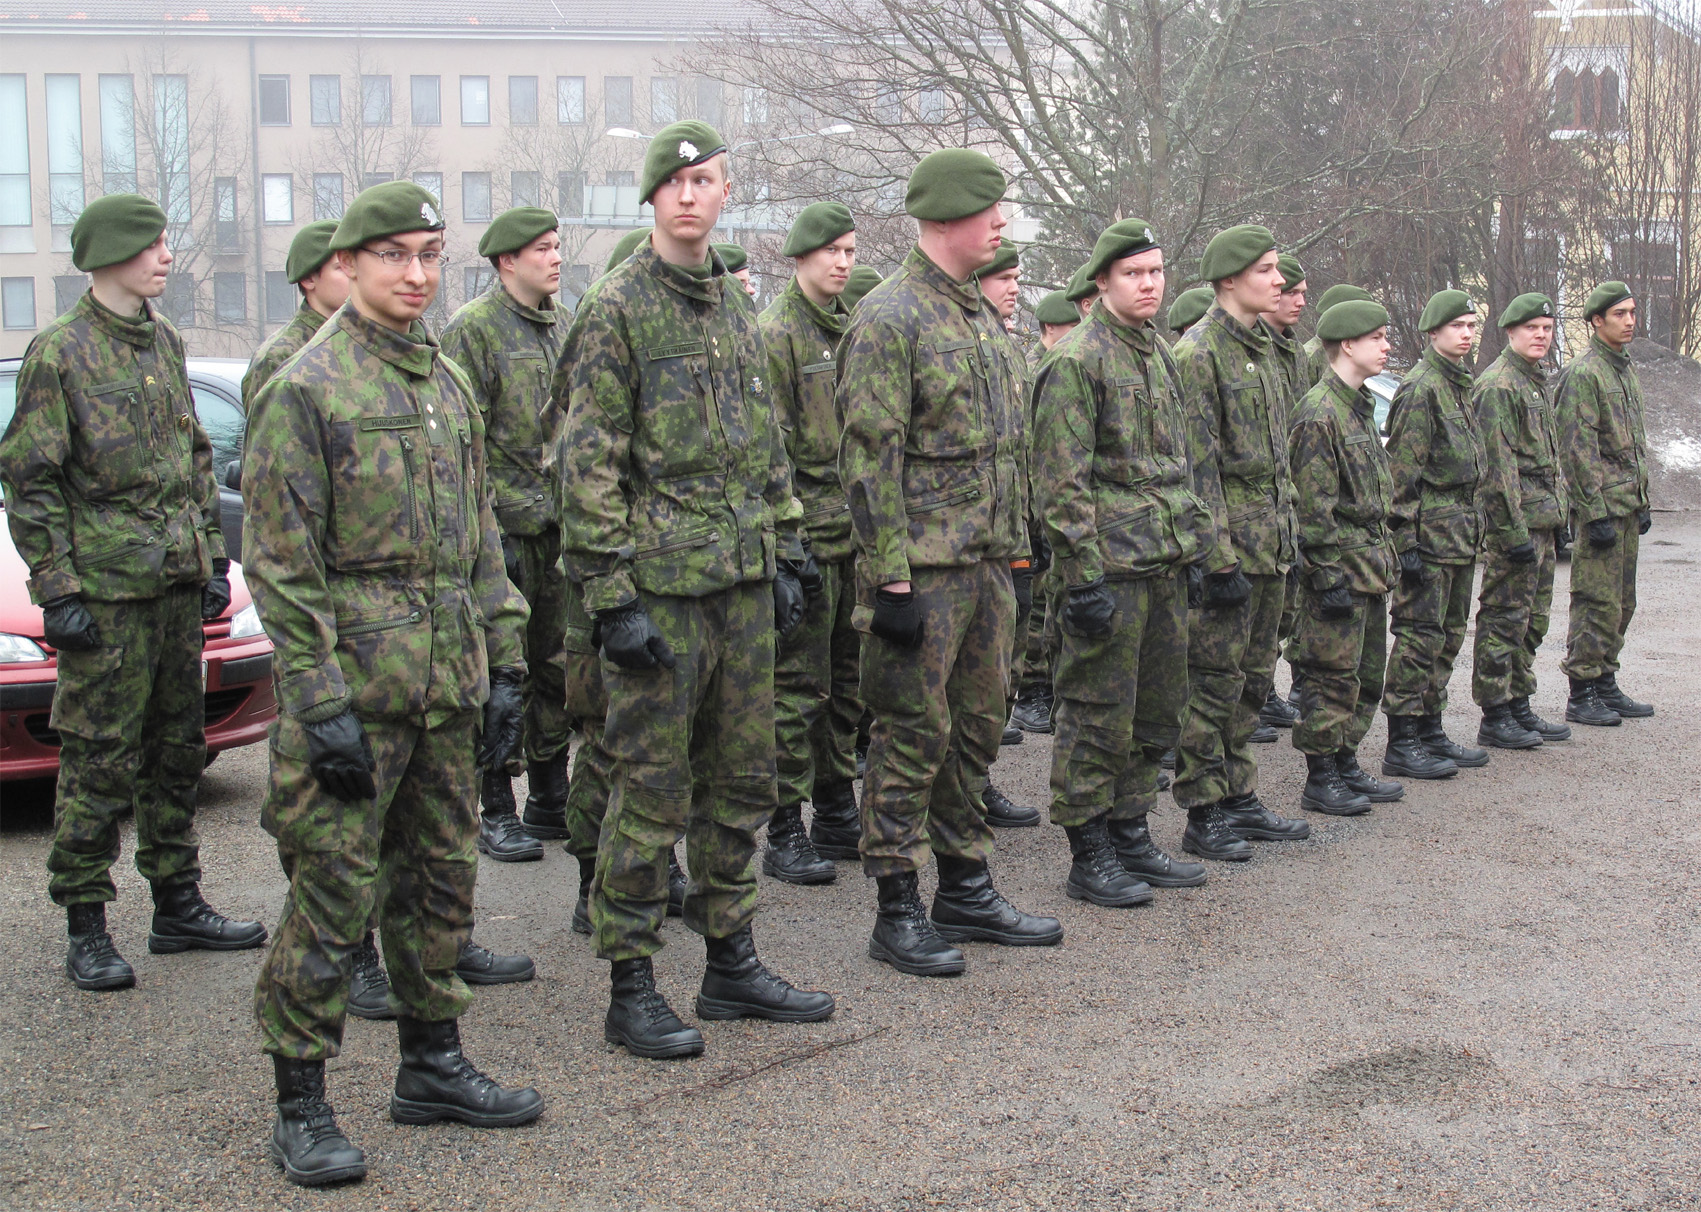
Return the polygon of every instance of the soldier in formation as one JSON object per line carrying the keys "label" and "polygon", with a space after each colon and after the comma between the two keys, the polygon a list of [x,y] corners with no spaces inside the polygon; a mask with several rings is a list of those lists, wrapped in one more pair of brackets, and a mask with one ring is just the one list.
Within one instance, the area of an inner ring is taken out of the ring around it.
{"label": "soldier in formation", "polygon": [[328,246],[337,226],[337,220],[322,220],[304,225],[292,240],[285,261],[285,277],[301,294],[301,303],[295,314],[257,349],[242,380],[242,398],[245,413],[252,412],[259,389],[297,352],[301,349],[348,298],[350,284]]}

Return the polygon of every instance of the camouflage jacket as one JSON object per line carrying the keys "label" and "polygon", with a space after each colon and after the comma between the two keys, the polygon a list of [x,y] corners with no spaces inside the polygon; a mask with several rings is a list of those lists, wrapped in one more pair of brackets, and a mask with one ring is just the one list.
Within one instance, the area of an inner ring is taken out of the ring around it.
{"label": "camouflage jacket", "polygon": [[1088,317],[1059,342],[1041,368],[1034,389],[1033,502],[1065,585],[1150,576],[1192,561],[1209,528],[1209,514],[1192,491],[1184,410],[1170,353],[1150,321],[1134,329],[1112,317],[1101,298]]}
{"label": "camouflage jacket", "polygon": [[529,608],[506,576],[487,478],[483,425],[464,374],[440,352],[421,324],[406,336],[367,319],[348,304],[261,388],[249,420],[244,475],[246,576],[274,649],[274,678],[281,710],[306,722],[326,719],[350,705],[360,717],[432,727],[486,702],[490,667],[524,667],[520,639]]}
{"label": "camouflage jacket", "polygon": [[207,582],[214,559],[225,557],[209,439],[194,415],[182,340],[170,323],[145,303],[145,319],[120,317],[96,301],[91,291],[38,334],[28,346],[16,382],[16,409],[0,443],[0,474],[6,516],[17,551],[30,570],[30,599],[39,604],[72,594],[106,602],[155,598],[175,585]]}
{"label": "camouflage jacket", "polygon": [[535,535],[557,522],[559,489],[548,454],[556,421],[550,402],[551,381],[564,339],[563,312],[552,305],[534,309],[518,302],[498,280],[483,294],[459,308],[442,331],[441,348],[466,373],[485,424],[489,476],[497,521],[504,534]]}
{"label": "camouflage jacket", "polygon": [[1289,420],[1290,426],[1298,404],[1314,384],[1308,359],[1299,342],[1296,330],[1291,327],[1281,331],[1266,321],[1265,326],[1270,333],[1273,353],[1286,385],[1289,404]]}
{"label": "camouflage jacket", "polygon": [[636,600],[637,592],[684,597],[706,596],[741,583],[773,579],[776,555],[801,559],[801,506],[794,496],[784,441],[764,384],[769,368],[755,313],[738,282],[713,252],[706,276],[667,263],[647,244],[591,286],[578,307],[551,390],[563,420],[559,433],[561,521],[568,571],[583,584],[586,610],[604,610]]}
{"label": "camouflage jacket", "polygon": [[1309,584],[1319,593],[1344,584],[1355,593],[1370,595],[1386,594],[1395,582],[1397,559],[1387,520],[1393,493],[1388,459],[1375,429],[1373,395],[1365,388],[1354,390],[1331,371],[1307,393],[1297,410],[1289,441],[1294,480],[1299,543]]}
{"label": "camouflage jacket", "polygon": [[1482,500],[1489,543],[1501,552],[1530,541],[1531,530],[1558,529],[1564,525],[1566,512],[1564,487],[1559,466],[1554,415],[1543,368],[1506,348],[1485,372],[1475,378],[1473,401],[1485,456]]}
{"label": "camouflage jacket", "polygon": [[1173,351],[1179,370],[1183,401],[1192,414],[1189,427],[1195,491],[1211,512],[1211,530],[1199,556],[1206,571],[1221,571],[1237,565],[1247,574],[1274,575],[1285,573],[1294,560],[1292,490],[1288,461],[1289,400],[1286,377],[1274,353],[1269,328],[1261,323],[1249,330],[1217,304],[1178,341]]}
{"label": "camouflage jacket", "polygon": [[307,344],[325,323],[325,318],[304,300],[293,317],[261,345],[252,358],[241,384],[242,401],[246,412],[251,412],[259,390],[287,360]]}
{"label": "camouflage jacket", "polygon": [[831,312],[818,307],[804,293],[795,278],[761,314],[759,321],[768,360],[768,390],[791,463],[795,492],[803,507],[802,526],[817,560],[842,562],[852,555],[849,509],[839,477],[838,458],[840,430],[835,404],[836,350],[850,318],[837,299]]}
{"label": "camouflage jacket", "polygon": [[1556,390],[1555,408],[1560,456],[1569,492],[1571,510],[1585,523],[1603,518],[1626,516],[1649,508],[1649,482],[1643,399],[1638,376],[1627,352],[1616,352],[1593,335],[1587,350],[1563,369]]}
{"label": "camouflage jacket", "polygon": [[1302,347],[1304,366],[1304,373],[1308,383],[1307,390],[1321,381],[1329,368],[1327,357],[1323,350],[1321,337],[1313,336]]}
{"label": "camouflage jacket", "polygon": [[1436,353],[1432,347],[1425,350],[1416,367],[1401,382],[1389,411],[1387,448],[1395,491],[1390,512],[1398,551],[1416,549],[1436,564],[1474,563],[1482,531],[1479,498],[1484,471],[1484,451],[1474,409],[1470,406],[1473,378],[1467,370]]}
{"label": "camouflage jacket", "polygon": [[839,466],[850,504],[862,605],[870,608],[878,586],[909,579],[912,568],[965,566],[987,559],[1018,559],[1028,557],[1025,403],[1011,388],[1022,376],[1006,362],[1016,356],[995,312],[985,305],[976,282],[955,282],[916,247],[900,267],[862,300],[839,354],[837,404],[844,424]]}

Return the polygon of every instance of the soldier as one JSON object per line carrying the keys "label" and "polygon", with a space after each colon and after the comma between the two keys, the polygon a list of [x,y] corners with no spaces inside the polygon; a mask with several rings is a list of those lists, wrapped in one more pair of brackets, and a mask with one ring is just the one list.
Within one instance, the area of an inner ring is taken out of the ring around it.
{"label": "soldier", "polygon": [[1613,726],[1623,719],[1652,717],[1655,708],[1625,695],[1615,680],[1624,638],[1636,607],[1636,582],[1639,540],[1652,527],[1643,400],[1638,375],[1629,354],[1637,319],[1636,303],[1626,283],[1612,280],[1598,285],[1585,299],[1584,319],[1591,329],[1590,345],[1560,374],[1555,405],[1560,451],[1578,543],[1573,547],[1568,645],[1563,667],[1571,687],[1566,719],[1592,726]]}
{"label": "soldier", "polygon": [[1309,824],[1276,816],[1257,796],[1257,766],[1248,746],[1273,676],[1286,573],[1295,556],[1287,446],[1289,408],[1286,381],[1260,314],[1277,307],[1283,282],[1273,235],[1265,228],[1247,224],[1218,233],[1208,244],[1200,268],[1216,299],[1204,318],[1174,346],[1183,396],[1192,415],[1194,488],[1211,513],[1211,525],[1196,562],[1203,573],[1199,607],[1189,618],[1190,703],[1178,746],[1174,798],[1189,816],[1183,849],[1210,860],[1244,861],[1253,855],[1248,840],[1299,840],[1309,836]]}
{"label": "soldier", "polygon": [[[977,803],[1000,743],[1016,604],[1009,561],[1027,555],[1024,402],[1014,397],[1013,351],[973,280],[974,271],[992,261],[1001,243],[1005,176],[985,154],[949,148],[924,157],[907,184],[906,211],[920,222],[920,238],[899,269],[864,299],[840,352],[837,401],[845,425],[839,464],[849,500],[858,561],[857,628],[862,631],[862,695],[875,715],[862,800],[864,869],[877,880],[879,911],[868,954],[913,975],[962,973],[966,958],[951,942],[974,939],[1014,945],[1054,945],[1063,939],[1060,923],[1016,911],[992,886],[988,864],[994,841]],[[918,896],[917,875],[931,849],[938,859],[939,885],[929,919]]]}
{"label": "soldier", "polygon": [[[1307,282],[1303,266],[1292,254],[1284,252],[1278,256],[1278,267],[1282,274],[1282,288],[1276,307],[1260,315],[1270,332],[1273,352],[1287,382],[1288,395],[1294,410],[1312,386],[1305,356],[1295,327],[1306,301]],[[1292,727],[1298,718],[1298,710],[1279,695],[1273,685],[1259,713],[1259,726],[1251,739],[1255,742],[1273,742],[1276,737],[1274,729]],[[1283,644],[1294,635],[1296,611],[1299,599],[1299,569],[1297,563],[1287,574],[1282,617],[1278,629],[1278,645]]]}
{"label": "soldier", "polygon": [[[1317,303],[1317,310],[1319,317],[1337,303],[1358,300],[1373,301],[1372,296],[1361,288],[1346,283],[1339,283],[1324,290]],[[1309,385],[1314,385],[1321,380],[1328,367],[1328,360],[1322,348],[1321,337],[1315,336],[1304,344],[1302,350],[1306,364],[1306,375]]]}
{"label": "soldier", "polygon": [[1347,300],[1322,313],[1317,330],[1331,367],[1300,403],[1290,436],[1299,546],[1304,560],[1296,631],[1290,649],[1300,678],[1301,717],[1293,731],[1293,746],[1306,756],[1308,777],[1300,799],[1304,809],[1334,815],[1356,815],[1369,811],[1373,803],[1398,801],[1405,792],[1400,784],[1376,779],[1358,764],[1357,749],[1373,720],[1382,692],[1386,658],[1387,598],[1397,561],[1387,520],[1392,491],[1388,457],[1376,433],[1373,398],[1363,383],[1385,368],[1389,347],[1387,310],[1371,300]]}
{"label": "soldier", "polygon": [[1214,291],[1210,285],[1200,285],[1180,293],[1172,304],[1166,316],[1166,322],[1175,338],[1179,338],[1201,320],[1214,302]]}
{"label": "soldier", "polygon": [[242,399],[245,412],[251,412],[258,391],[292,355],[305,345],[324,323],[348,299],[349,285],[327,245],[337,225],[337,220],[323,220],[304,225],[292,240],[286,257],[285,278],[299,289],[302,301],[295,315],[261,345],[252,358],[242,381]]}
{"label": "soldier", "polygon": [[1098,293],[1095,280],[1086,274],[1087,265],[1085,263],[1075,272],[1065,290],[1065,299],[1076,306],[1080,318],[1084,320],[1089,313]]}
{"label": "soldier", "polygon": [[1040,341],[1043,351],[1050,351],[1073,328],[1082,322],[1082,317],[1062,291],[1051,291],[1042,298],[1035,309],[1035,319],[1040,327]]}
{"label": "soldier", "polygon": [[1391,605],[1392,650],[1388,660],[1383,710],[1389,716],[1389,738],[1381,773],[1424,779],[1451,777],[1462,767],[1485,766],[1490,758],[1484,749],[1458,745],[1447,737],[1442,723],[1454,661],[1464,639],[1482,525],[1479,498],[1484,456],[1474,409],[1470,405],[1472,377],[1462,364],[1475,342],[1477,321],[1474,305],[1464,291],[1442,290],[1431,296],[1418,323],[1429,345],[1396,392],[1389,416],[1387,449],[1394,488],[1389,520],[1399,557],[1400,574]]}
{"label": "soldier", "polygon": [[487,227],[479,243],[479,255],[488,258],[497,276],[486,291],[457,310],[442,332],[441,349],[468,375],[484,425],[487,466],[507,576],[526,599],[531,612],[523,639],[526,666],[524,751],[529,785],[524,824],[518,814],[509,771],[500,767],[483,772],[478,849],[497,862],[534,861],[543,858],[541,838],[564,839],[570,728],[565,701],[565,576],[562,570],[557,478],[545,455],[553,437],[548,392],[565,333],[562,310],[555,305],[562,262],[558,217],[547,209],[524,207],[506,210]]}
{"label": "soldier", "polygon": [[754,297],[756,293],[748,263],[748,253],[742,246],[730,243],[715,243],[712,248],[722,261],[730,275],[738,280],[747,296]]}
{"label": "soldier", "polygon": [[882,281],[882,276],[870,266],[858,265],[852,269],[841,297],[844,306],[847,311],[853,311],[863,298]]}
{"label": "soldier", "polygon": [[684,922],[706,940],[708,964],[695,1007],[703,1020],[753,1016],[788,1022],[818,1021],[833,1014],[832,996],[795,989],[766,969],[756,955],[751,928],[758,893],[752,864],[757,831],[778,806],[773,724],[775,644],[801,623],[807,590],[819,594],[821,575],[800,544],[800,519],[782,437],[767,395],[768,366],[755,315],[708,241],[730,191],[725,142],[705,123],[685,120],[662,129],[646,150],[640,191],[657,215],[652,240],[590,288],[569,334],[556,401],[566,407],[560,442],[563,535],[571,574],[581,583],[609,704],[601,741],[614,760],[589,904],[598,955],[612,962],[612,993],[604,1037],[638,1056],[659,1058],[701,1054],[704,1037],[681,1022],[655,988],[652,963],[667,902],[667,851],[684,830],[691,878],[684,902]]}
{"label": "soldier", "polygon": [[1530,699],[1536,688],[1533,660],[1547,631],[1554,584],[1556,541],[1565,523],[1566,509],[1549,387],[1541,363],[1551,345],[1555,327],[1553,303],[1544,295],[1529,292],[1513,299],[1498,319],[1508,343],[1496,361],[1475,380],[1473,402],[1484,447],[1485,550],[1473,658],[1472,695],[1484,713],[1477,744],[1505,748],[1529,748],[1543,741],[1569,740],[1570,727],[1548,722],[1534,712]]}
{"label": "soldier", "polygon": [[1153,844],[1146,819],[1157,803],[1161,754],[1176,743],[1187,698],[1187,570],[1208,528],[1208,515],[1191,489],[1186,416],[1170,354],[1153,323],[1164,295],[1163,252],[1150,224],[1129,218],[1104,230],[1087,265],[1100,290],[1094,310],[1047,356],[1035,385],[1034,501],[1066,592],[1061,613],[1061,648],[1055,677],[1057,738],[1051,769],[1051,819],[1068,833],[1073,861],[1066,884],[1067,895],[1103,906],[1125,907],[1151,901],[1153,887],[1192,887],[1206,882],[1203,865],[1176,861]]}
{"label": "soldier", "polygon": [[198,782],[206,761],[201,664],[204,622],[226,611],[231,596],[208,438],[194,416],[181,337],[151,302],[163,294],[172,262],[163,210],[143,196],[122,193],[91,201],[71,229],[72,264],[93,276],[90,291],[31,341],[17,375],[15,412],[0,442],[0,488],[14,545],[29,570],[29,599],[42,608],[43,637],[59,662],[51,720],[61,739],[54,834],[48,857],[50,897],[68,914],[67,975],[80,990],[109,990],[135,985],[135,975],[107,932],[105,905],[117,896],[110,870],[119,853],[121,816],[133,809],[137,824],[136,868],[151,884],[155,909],[147,942],[151,953],[250,949],[265,943],[261,923],[226,919],[201,898],[198,842],[194,829]]}
{"label": "soldier", "polygon": [[623,234],[613,247],[604,268],[605,275],[627,259],[641,246],[649,242],[653,229],[647,227],[634,229]]}
{"label": "soldier", "polygon": [[534,1088],[504,1089],[480,1073],[462,1053],[457,1021],[473,1000],[456,966],[471,935],[477,858],[476,771],[503,765],[520,739],[526,604],[505,574],[486,470],[483,425],[469,382],[419,322],[440,286],[444,226],[435,197],[411,182],[396,180],[364,190],[347,209],[329,244],[351,284],[350,300],[260,391],[250,420],[244,479],[249,581],[273,644],[280,713],[270,738],[271,779],[261,818],[291,879],[282,919],[257,981],[254,1010],[276,1073],[278,1105],[270,1152],[292,1182],[313,1186],[365,1175],[364,1155],[344,1138],[325,1095],[324,1062],[340,1053],[351,964],[382,888],[381,924],[402,1053],[389,1115],[400,1124],[452,1119],[477,1127],[509,1127],[536,1119],[544,1104]]}
{"label": "soldier", "polygon": [[[859,639],[850,619],[856,602],[849,510],[838,474],[839,425],[834,404],[836,349],[851,317],[840,300],[855,262],[856,226],[850,211],[840,203],[820,202],[803,209],[789,231],[781,252],[797,266],[793,279],[759,317],[769,365],[768,386],[792,468],[794,491],[802,503],[804,536],[823,580],[824,592],[807,605],[802,625],[780,649],[775,666],[775,740],[780,802],[769,825],[765,873],[796,884],[828,883],[837,877],[832,860],[857,858],[860,827],[854,790],[856,729],[863,710],[858,693]],[[804,832],[800,807],[807,798],[814,808],[810,832]]]}

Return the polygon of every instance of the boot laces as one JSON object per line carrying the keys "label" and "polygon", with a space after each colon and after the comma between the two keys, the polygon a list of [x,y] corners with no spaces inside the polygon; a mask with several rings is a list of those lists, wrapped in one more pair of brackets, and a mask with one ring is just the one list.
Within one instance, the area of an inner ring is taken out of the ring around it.
{"label": "boot laces", "polygon": [[387,976],[383,969],[375,947],[369,944],[364,943],[355,951],[353,969],[368,986],[387,984]]}
{"label": "boot laces", "polygon": [[322,1076],[315,1075],[303,1079],[297,1098],[297,1112],[300,1118],[302,1130],[315,1147],[330,1139],[346,1140],[336,1122],[334,1112],[326,1098]]}
{"label": "boot laces", "polygon": [[91,962],[97,962],[120,958],[109,933],[104,929],[83,937],[87,940],[83,945],[86,959]]}

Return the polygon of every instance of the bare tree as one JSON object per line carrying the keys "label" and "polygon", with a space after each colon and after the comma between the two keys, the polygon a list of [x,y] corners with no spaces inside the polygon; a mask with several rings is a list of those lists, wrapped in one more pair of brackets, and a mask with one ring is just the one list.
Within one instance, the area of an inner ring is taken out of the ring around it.
{"label": "bare tree", "polygon": [[435,167],[436,141],[431,128],[397,120],[397,105],[407,105],[407,99],[394,96],[394,80],[387,65],[374,57],[361,40],[355,39],[349,48],[334,115],[316,114],[309,151],[292,162],[292,170],[306,182],[335,173],[343,178],[345,196],[333,209],[340,214],[342,204],[368,185],[378,181],[406,178]]}

